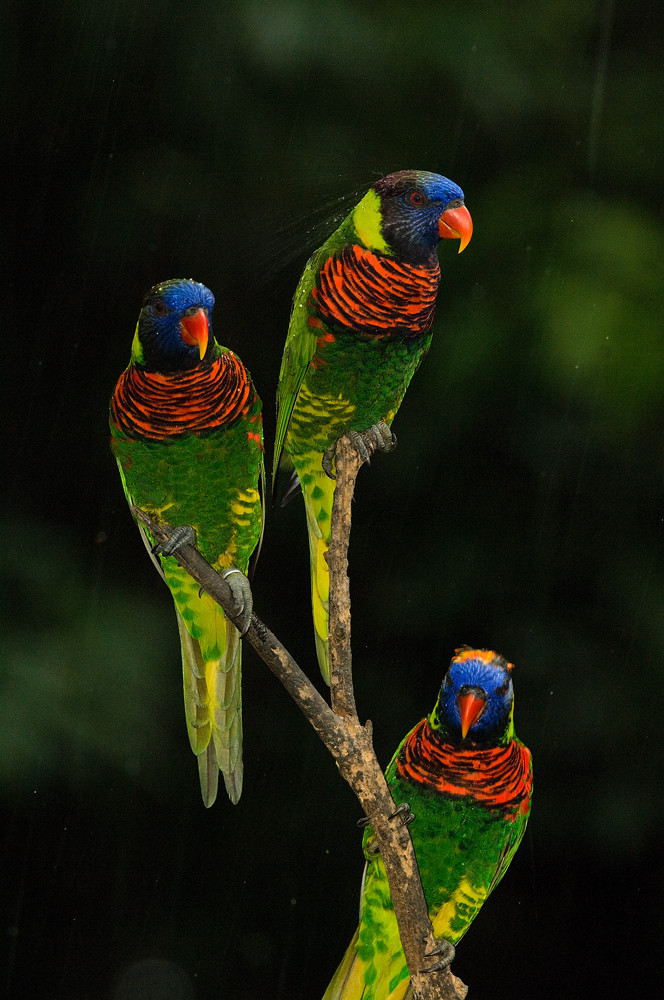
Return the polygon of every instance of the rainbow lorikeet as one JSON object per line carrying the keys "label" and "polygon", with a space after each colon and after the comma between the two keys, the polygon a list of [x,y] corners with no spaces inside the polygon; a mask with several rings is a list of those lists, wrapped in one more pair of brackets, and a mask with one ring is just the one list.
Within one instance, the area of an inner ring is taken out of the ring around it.
{"label": "rainbow lorikeet", "polygon": [[295,471],[288,498],[299,481],[304,497],[309,537],[314,625],[318,660],[323,675],[329,683],[328,627],[329,575],[327,563],[333,495],[333,448],[338,438],[350,432],[364,456],[362,434],[368,433],[381,450],[389,450],[396,443],[389,428],[414,373],[430,345],[440,272],[436,246],[441,238],[459,238],[461,251],[472,236],[472,223],[461,188],[443,176],[422,171],[400,171],[377,181],[327,241],[309,260],[295,292],[277,394],[277,425],[274,456],[274,480],[280,464]]}
{"label": "rainbow lorikeet", "polygon": [[[395,802],[412,815],[410,830],[435,937],[453,945],[461,939],[484,902],[506,872],[523,836],[530,811],[532,788],[531,753],[514,735],[512,665],[492,651],[462,647],[455,652],[432,713],[418,724],[401,743],[387,769],[386,778]],[[366,828],[363,841],[366,864],[359,926],[323,1000],[403,1000],[412,996],[408,969],[405,962],[385,871],[371,827]]]}
{"label": "rainbow lorikeet", "polygon": [[[144,510],[153,520],[194,528],[199,552],[225,577],[241,607],[237,624],[246,625],[251,614],[251,592],[246,578],[252,554],[256,556],[263,530],[262,482],[263,478],[262,404],[239,357],[214,341],[211,320],[214,298],[208,287],[189,279],[173,279],[154,286],[145,297],[134,336],[129,366],[118,380],[110,405],[111,442],[128,502]],[[197,757],[203,802],[209,807],[215,800],[220,769],[231,801],[238,802],[242,788],[241,644],[239,631],[227,621],[223,611],[176,562],[169,544],[153,547],[153,540],[140,528],[147,546],[174,599],[181,643],[186,717],[191,748]]]}

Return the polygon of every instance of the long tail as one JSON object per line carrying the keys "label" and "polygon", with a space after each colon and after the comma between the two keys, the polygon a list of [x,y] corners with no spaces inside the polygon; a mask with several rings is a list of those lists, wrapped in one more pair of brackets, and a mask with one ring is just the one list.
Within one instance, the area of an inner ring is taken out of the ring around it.
{"label": "long tail", "polygon": [[317,657],[322,675],[328,685],[330,679],[329,656],[329,569],[326,557],[330,540],[330,525],[335,483],[322,471],[308,475],[303,488],[308,530],[310,556],[312,607]]}
{"label": "long tail", "polygon": [[210,807],[216,799],[218,784],[218,774],[221,769],[228,796],[236,804],[241,795],[243,779],[241,684],[241,640],[238,632],[226,619],[222,610],[204,593],[198,600],[211,604],[205,616],[209,621],[211,616],[214,635],[212,642],[209,631],[199,640],[191,635],[179,611],[177,615],[182,651],[184,695],[187,726],[191,747],[198,760],[202,798],[206,807]]}
{"label": "long tail", "polygon": [[358,954],[358,946],[361,952],[363,947],[359,942],[361,927],[358,927],[324,995],[323,1000],[412,1000],[413,995],[411,983],[403,959],[403,953],[393,964],[387,956],[383,956],[374,968]]}
{"label": "long tail", "polygon": [[323,1000],[358,1000],[364,995],[365,983],[362,967],[357,955],[357,946],[359,931],[358,927],[324,995]]}
{"label": "long tail", "polygon": [[401,944],[398,927],[392,904],[384,866],[380,855],[374,855],[365,867],[362,883],[360,923],[325,993],[323,1000],[412,1000],[412,991],[409,974]]}

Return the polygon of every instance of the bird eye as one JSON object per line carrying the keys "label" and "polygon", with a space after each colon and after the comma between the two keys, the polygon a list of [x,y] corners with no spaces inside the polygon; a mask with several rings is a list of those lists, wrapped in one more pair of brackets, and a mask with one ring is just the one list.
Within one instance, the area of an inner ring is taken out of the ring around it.
{"label": "bird eye", "polygon": [[157,298],[153,304],[153,309],[157,315],[163,315],[166,313],[167,309],[163,299]]}
{"label": "bird eye", "polygon": [[409,198],[411,203],[416,206],[421,206],[424,202],[424,196],[419,190],[415,190],[410,193]]}

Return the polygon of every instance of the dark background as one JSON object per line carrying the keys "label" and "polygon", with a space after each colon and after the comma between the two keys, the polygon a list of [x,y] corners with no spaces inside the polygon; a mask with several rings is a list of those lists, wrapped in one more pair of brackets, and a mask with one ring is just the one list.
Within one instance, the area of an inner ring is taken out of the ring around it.
{"label": "dark background", "polygon": [[[169,596],[153,572],[128,513],[108,445],[107,400],[127,357],[142,295],[156,281],[181,275],[204,281],[216,293],[215,334],[246,361],[264,400],[268,467],[274,438],[274,394],[292,293],[307,256],[369,183],[396,168],[443,172],[464,187],[476,234],[462,257],[445,241],[439,249],[443,273],[433,345],[394,422],[400,446],[359,475],[351,549],[354,663],[360,715],[372,718],[381,762],[431,706],[453,649],[462,642],[496,648],[516,664],[516,729],[535,755],[536,787],[531,825],[513,867],[460,946],[455,968],[478,998],[650,995],[662,961],[662,664],[664,656],[663,480],[664,400],[661,15],[651,4],[562,0],[558,3],[328,2],[54,2],[5,4],[1,34],[5,193],[2,271],[5,469],[3,644],[0,707],[2,981],[10,998],[320,998],[355,926],[361,869],[357,803],[301,716],[253,650],[245,653],[245,791],[237,808],[223,798],[205,811],[184,724],[177,630]],[[299,501],[271,510],[254,588],[256,610],[315,678],[304,513]]]}

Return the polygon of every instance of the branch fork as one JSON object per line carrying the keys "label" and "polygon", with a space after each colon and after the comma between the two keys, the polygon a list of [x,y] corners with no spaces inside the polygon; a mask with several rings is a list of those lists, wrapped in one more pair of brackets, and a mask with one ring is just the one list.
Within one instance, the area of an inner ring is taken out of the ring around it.
{"label": "branch fork", "polygon": [[[347,558],[351,523],[351,507],[356,477],[364,461],[350,437],[346,436],[337,441],[335,454],[336,482],[331,525],[331,539],[327,557],[330,573],[329,628],[330,660],[330,707],[272,631],[253,612],[244,638],[280,680],[334,758],[341,775],[357,795],[368,823],[372,826],[386,870],[406,962],[410,971],[413,1000],[464,1000],[468,988],[446,967],[439,970],[431,960],[440,945],[431,927],[408,826],[399,816],[373,749],[371,723],[361,724],[357,715],[352,678],[350,599]],[[237,609],[233,594],[225,579],[210,566],[193,545],[184,542],[173,553],[173,557],[220,606],[231,620]],[[167,524],[154,522],[145,512],[133,505],[132,513],[159,543],[167,542],[175,528]]]}

